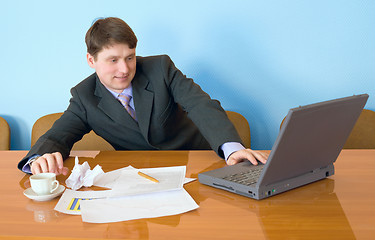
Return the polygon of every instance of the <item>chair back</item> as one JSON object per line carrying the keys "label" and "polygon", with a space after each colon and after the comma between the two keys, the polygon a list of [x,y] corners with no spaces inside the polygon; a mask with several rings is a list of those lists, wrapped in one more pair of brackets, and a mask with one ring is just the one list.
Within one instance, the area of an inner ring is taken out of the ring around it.
{"label": "chair back", "polygon": [[230,121],[232,122],[241,138],[242,141],[244,145],[244,147],[249,148],[251,147],[251,142],[250,129],[249,124],[246,118],[242,115],[236,112],[230,111],[226,111],[226,113]]}
{"label": "chair back", "polygon": [[375,112],[367,109],[363,109],[362,112],[355,125],[344,146],[345,149],[375,149]]}
{"label": "chair back", "polygon": [[7,122],[4,118],[0,117],[0,150],[10,150],[10,128]]}
{"label": "chair back", "polygon": [[[96,133],[92,131],[85,135],[84,135],[82,139],[74,144],[72,150],[91,150],[110,151],[114,149],[110,144],[101,137],[96,134]],[[40,137],[50,129],[56,120],[60,118],[63,113],[55,113],[53,114],[45,115],[37,120],[34,124],[32,129],[31,140],[31,146],[33,146]]]}

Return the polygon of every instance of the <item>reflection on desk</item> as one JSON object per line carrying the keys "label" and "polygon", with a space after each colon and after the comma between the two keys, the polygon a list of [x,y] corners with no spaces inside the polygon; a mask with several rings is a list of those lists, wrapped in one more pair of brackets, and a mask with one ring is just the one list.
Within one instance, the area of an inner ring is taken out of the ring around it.
{"label": "reflection on desk", "polygon": [[334,180],[330,179],[316,182],[302,187],[297,191],[290,191],[287,196],[275,196],[269,199],[266,204],[260,204],[254,201],[238,201],[234,198],[228,198],[228,196],[219,191],[215,194],[210,194],[209,197],[235,208],[239,208],[251,214],[255,214],[263,231],[264,235],[267,239],[288,239],[292,236],[296,239],[322,239],[322,236],[329,236],[328,239],[355,239],[354,234],[339,200],[334,191]]}
{"label": "reflection on desk", "polygon": [[[335,165],[336,171],[334,176],[264,200],[258,201],[201,184],[197,181],[187,184],[185,188],[201,208],[181,215],[106,224],[95,224],[83,223],[80,217],[61,214],[53,210],[59,198],[46,202],[35,202],[24,197],[22,193],[29,185],[27,176],[16,169],[17,162],[27,153],[24,151],[8,151],[0,152],[0,158],[3,164],[0,170],[0,184],[2,193],[0,199],[2,203],[0,207],[0,239],[13,239],[34,238],[61,239],[67,238],[84,239],[105,238],[116,239],[233,239],[371,239],[375,234],[375,207],[373,203],[375,193],[371,191],[375,176],[373,172],[375,168],[375,150],[343,150]],[[187,165],[187,176],[196,178],[198,173],[226,165],[213,151],[113,151],[94,154],[90,152],[79,152],[81,162],[88,161],[91,166],[101,165],[106,172],[130,165],[139,168]],[[69,158],[65,163],[70,170],[74,164],[74,158]],[[57,179],[63,184],[66,176],[59,175]],[[354,159],[359,164],[352,165]]]}

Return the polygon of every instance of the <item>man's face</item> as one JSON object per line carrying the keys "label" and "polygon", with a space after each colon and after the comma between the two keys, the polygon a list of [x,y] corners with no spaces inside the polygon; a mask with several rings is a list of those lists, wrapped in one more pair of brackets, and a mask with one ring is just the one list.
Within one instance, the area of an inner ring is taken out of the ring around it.
{"label": "man's face", "polygon": [[109,89],[118,93],[120,93],[129,86],[135,75],[136,69],[136,56],[135,49],[130,49],[127,44],[117,43],[109,46],[102,49],[97,55],[96,61],[88,52],[87,55],[87,61],[90,67],[94,68],[102,84]]}

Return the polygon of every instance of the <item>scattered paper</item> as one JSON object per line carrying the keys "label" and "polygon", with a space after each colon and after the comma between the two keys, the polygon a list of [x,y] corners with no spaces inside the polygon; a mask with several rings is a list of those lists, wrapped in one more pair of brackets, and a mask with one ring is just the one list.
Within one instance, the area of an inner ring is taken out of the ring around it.
{"label": "scattered paper", "polygon": [[[113,190],[97,191],[76,191],[67,189],[61,197],[54,210],[68,214],[81,215],[84,222],[98,223],[115,222],[136,219],[157,217],[173,215],[193,210],[199,207],[187,192],[183,188],[183,184],[196,180],[192,178],[185,178],[186,170],[186,166],[137,169],[131,166],[100,174],[92,179],[95,186],[110,188]],[[140,171],[160,181],[156,183],[137,174]],[[88,168],[85,164],[79,165],[76,157],[77,171],[86,172]]]}
{"label": "scattered paper", "polygon": [[[176,167],[147,168],[140,169],[130,168],[123,169],[120,176],[116,181],[112,188],[111,197],[121,196],[125,196],[148,193],[157,192],[180,189],[182,188],[185,176],[186,170],[186,166],[178,166]],[[160,183],[156,183],[137,174],[140,171],[158,180]]]}
{"label": "scattered paper", "polygon": [[138,195],[115,198],[111,198],[81,201],[82,222],[99,223],[103,223],[124,221],[136,219],[149,218],[174,215],[179,214],[193,210],[199,207],[184,188],[178,190]]}
{"label": "scattered paper", "polygon": [[75,165],[70,175],[66,181],[66,186],[74,190],[78,190],[79,189],[83,186],[88,187],[92,186],[95,180],[95,178],[104,173],[101,167],[102,166],[97,165],[92,171],[87,161],[81,165],[80,166],[78,157],[76,155],[75,160]]}

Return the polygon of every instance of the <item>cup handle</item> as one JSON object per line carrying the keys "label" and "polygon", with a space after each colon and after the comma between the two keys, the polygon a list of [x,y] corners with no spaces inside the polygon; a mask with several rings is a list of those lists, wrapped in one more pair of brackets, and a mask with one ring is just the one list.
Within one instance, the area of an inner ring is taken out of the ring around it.
{"label": "cup handle", "polygon": [[52,185],[55,184],[57,185],[49,192],[52,193],[59,187],[59,182],[56,180],[55,179],[52,183]]}

